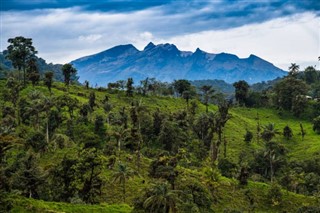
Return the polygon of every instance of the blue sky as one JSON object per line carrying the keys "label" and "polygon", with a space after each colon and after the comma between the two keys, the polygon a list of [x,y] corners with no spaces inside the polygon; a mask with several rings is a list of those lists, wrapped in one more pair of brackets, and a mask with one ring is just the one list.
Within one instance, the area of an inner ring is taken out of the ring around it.
{"label": "blue sky", "polygon": [[320,50],[320,1],[316,0],[269,1],[263,0],[244,0],[240,1],[228,0],[168,0],[162,1],[154,0],[34,0],[1,0],[1,33],[0,50],[6,50],[8,38],[20,35],[33,38],[34,44],[39,51],[39,55],[49,62],[58,63],[65,63],[77,58],[104,50],[116,45],[131,43],[141,50],[148,42],[161,43],[175,43],[179,49],[193,51],[198,47],[208,52],[216,53],[225,52],[236,54],[240,57],[247,57],[251,54],[255,54],[286,70],[290,64],[294,62],[300,64],[302,68],[308,65],[316,65]]}

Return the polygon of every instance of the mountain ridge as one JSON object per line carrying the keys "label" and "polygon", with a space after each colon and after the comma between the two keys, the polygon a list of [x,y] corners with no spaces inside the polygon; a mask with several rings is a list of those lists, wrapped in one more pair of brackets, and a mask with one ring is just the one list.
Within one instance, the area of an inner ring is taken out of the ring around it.
{"label": "mountain ridge", "polygon": [[245,80],[250,83],[254,83],[271,80],[286,75],[286,72],[275,66],[271,63],[253,54],[246,58],[240,58],[236,55],[228,53],[220,53],[216,54],[206,52],[198,48],[193,52],[189,51],[181,51],[173,44],[168,43],[156,45],[150,41],[143,50],[139,50],[131,44],[119,45],[92,55],[82,57],[71,62],[78,71],[79,78],[80,82],[87,80],[93,84],[97,84],[103,86],[110,82],[114,82],[118,80],[124,80],[131,77],[137,82],[148,77],[155,78],[159,80],[171,82],[178,79],[196,80],[211,79],[225,80],[228,84],[240,80]]}

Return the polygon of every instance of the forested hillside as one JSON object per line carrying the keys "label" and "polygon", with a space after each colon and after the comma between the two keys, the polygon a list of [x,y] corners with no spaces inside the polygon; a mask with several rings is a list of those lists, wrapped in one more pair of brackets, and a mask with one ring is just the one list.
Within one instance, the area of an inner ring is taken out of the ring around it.
{"label": "forested hillside", "polygon": [[[215,99],[214,92],[210,86],[203,86],[198,94],[187,80],[179,80],[170,85],[159,87],[146,86],[147,82],[142,82],[142,87],[133,87],[133,79],[125,81],[123,89],[115,83],[107,89],[102,88],[94,89],[87,84],[83,86],[57,82],[49,82],[48,78],[43,81],[29,82],[24,86],[14,75],[0,81],[1,101],[1,128],[0,137],[1,169],[1,209],[16,212],[42,212],[46,211],[63,212],[209,212],[278,212],[282,211],[293,212],[319,211],[320,166],[319,105],[318,98],[319,78],[318,70],[308,70],[298,74],[293,71],[289,76],[281,80],[273,89],[252,94],[244,81],[234,83],[236,97],[234,101],[215,100],[217,105],[209,104]],[[73,71],[71,66],[64,66],[64,70]],[[309,79],[309,71],[316,75]]]}
{"label": "forested hillside", "polygon": [[61,65],[62,82],[55,81],[55,71],[40,72],[31,39],[17,37],[9,40],[7,56],[17,70],[1,67],[0,95],[0,209],[4,212],[209,212],[320,212],[320,72],[310,66],[300,73],[298,64],[291,64],[289,75],[273,82],[261,83],[258,89],[252,90],[247,82],[242,80],[233,83],[234,98],[227,98],[204,81],[195,87],[187,80],[181,79],[168,84],[152,78],[136,82],[131,78],[108,83],[108,88],[91,88],[88,80],[82,85],[74,81],[78,71],[70,64]]}

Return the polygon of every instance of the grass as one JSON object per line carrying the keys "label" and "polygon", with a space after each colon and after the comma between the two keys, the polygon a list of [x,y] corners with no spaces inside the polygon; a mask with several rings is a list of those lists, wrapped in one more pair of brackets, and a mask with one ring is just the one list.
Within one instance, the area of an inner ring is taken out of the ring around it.
{"label": "grass", "polygon": [[109,204],[92,205],[78,204],[74,204],[58,202],[47,202],[40,200],[30,199],[22,197],[17,197],[13,200],[14,208],[10,211],[13,213],[42,213],[46,212],[59,213],[88,213],[94,212],[101,213],[127,213],[132,211],[132,208],[126,204],[108,205]]}

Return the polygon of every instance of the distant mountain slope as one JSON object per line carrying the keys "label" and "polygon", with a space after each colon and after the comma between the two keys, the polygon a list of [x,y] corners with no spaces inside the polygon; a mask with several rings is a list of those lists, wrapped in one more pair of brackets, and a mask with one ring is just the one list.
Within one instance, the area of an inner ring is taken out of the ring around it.
{"label": "distant mountain slope", "polygon": [[[61,64],[57,64],[47,63],[44,59],[37,57],[36,56],[37,65],[40,73],[43,78],[45,72],[50,71],[52,71],[54,74],[54,80],[59,81],[63,81],[64,79],[63,75],[61,70],[62,66]],[[5,58],[6,52],[5,50],[3,53],[0,53],[0,71],[3,70],[7,70],[11,71],[14,69],[12,65],[11,61]],[[72,77],[72,80],[77,80],[77,78],[74,74]]]}
{"label": "distant mountain slope", "polygon": [[250,83],[254,83],[262,81],[266,81],[286,75],[286,72],[276,67],[272,64],[252,54],[247,58],[241,59],[234,55],[225,53],[215,54],[208,53],[203,51],[198,48],[195,52],[180,51],[174,44],[162,44],[156,45],[149,43],[141,52],[130,44],[117,46],[102,52],[75,60],[71,62],[77,68],[80,79],[80,83],[87,79],[92,84],[96,84],[103,86],[110,82],[127,79],[128,77],[132,77],[136,83],[147,77],[153,77],[162,81],[172,81],[176,79],[201,80],[206,79],[218,79],[226,81],[228,83],[232,83],[239,80],[245,80]]}

